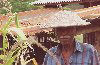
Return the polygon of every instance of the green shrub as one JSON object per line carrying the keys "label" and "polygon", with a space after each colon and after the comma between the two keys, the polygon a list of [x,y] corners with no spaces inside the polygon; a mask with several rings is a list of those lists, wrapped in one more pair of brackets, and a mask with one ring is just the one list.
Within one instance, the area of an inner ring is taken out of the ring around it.
{"label": "green shrub", "polygon": [[[20,12],[32,10],[40,8],[39,6],[36,6],[29,4],[35,0],[8,0],[4,2],[0,1],[0,6],[1,10],[0,8],[0,14],[5,14],[10,12],[15,13],[16,12]],[[5,8],[5,9],[4,10],[4,8]],[[9,10],[9,11],[8,12],[8,10]]]}
{"label": "green shrub", "polygon": [[0,14],[4,14],[8,13],[8,11],[2,8],[0,10]]}
{"label": "green shrub", "polygon": [[28,11],[28,10],[37,9],[40,7],[29,4],[31,2],[23,2],[17,1],[19,2],[13,2],[11,3],[12,7],[11,11],[14,13],[17,12]]}

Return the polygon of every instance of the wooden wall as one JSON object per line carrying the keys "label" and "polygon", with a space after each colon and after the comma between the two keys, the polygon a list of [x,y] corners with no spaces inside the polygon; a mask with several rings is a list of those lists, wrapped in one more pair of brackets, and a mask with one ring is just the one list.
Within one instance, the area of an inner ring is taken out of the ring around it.
{"label": "wooden wall", "polygon": [[100,31],[95,31],[97,32],[87,33],[83,35],[84,39],[84,43],[88,43],[93,45],[97,50],[100,54]]}
{"label": "wooden wall", "polygon": [[96,32],[95,33],[95,44],[94,45],[98,52],[100,53],[100,31]]}
{"label": "wooden wall", "polygon": [[100,5],[100,1],[96,1],[92,2],[87,2],[79,3],[85,6],[83,7],[85,8],[91,7],[95,6]]}
{"label": "wooden wall", "polygon": [[91,20],[91,25],[85,26],[86,27],[81,27],[78,29],[78,33],[83,33],[84,34],[83,37],[84,38],[83,41],[84,42],[94,45],[94,46],[100,54],[100,19],[93,19],[95,20]]}

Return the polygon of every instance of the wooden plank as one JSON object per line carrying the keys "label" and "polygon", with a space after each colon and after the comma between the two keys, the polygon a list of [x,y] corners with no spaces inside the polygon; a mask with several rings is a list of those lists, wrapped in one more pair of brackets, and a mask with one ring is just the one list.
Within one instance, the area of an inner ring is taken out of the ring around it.
{"label": "wooden plank", "polygon": [[95,25],[91,24],[91,25],[79,27],[77,27],[77,33],[75,34],[84,34],[92,32],[100,31],[100,25]]}

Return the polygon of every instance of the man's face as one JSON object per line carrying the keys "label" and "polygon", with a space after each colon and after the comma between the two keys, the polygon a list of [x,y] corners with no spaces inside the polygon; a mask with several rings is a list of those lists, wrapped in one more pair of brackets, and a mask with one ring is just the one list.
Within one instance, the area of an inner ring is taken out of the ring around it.
{"label": "man's face", "polygon": [[56,28],[56,33],[58,38],[62,45],[63,44],[67,44],[71,42],[69,41],[72,41],[74,37],[74,32],[75,34],[76,30],[75,28],[69,28],[59,27],[61,28]]}

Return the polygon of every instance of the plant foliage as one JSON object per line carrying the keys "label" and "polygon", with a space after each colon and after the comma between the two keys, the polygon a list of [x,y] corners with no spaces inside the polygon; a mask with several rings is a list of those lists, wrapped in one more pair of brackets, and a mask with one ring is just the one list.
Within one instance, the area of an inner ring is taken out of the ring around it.
{"label": "plant foliage", "polygon": [[31,10],[40,8],[40,6],[31,5],[30,3],[36,1],[34,0],[4,0],[6,1],[1,0],[0,3],[0,13],[2,14],[6,14],[10,12],[14,13],[17,12],[21,12]]}

